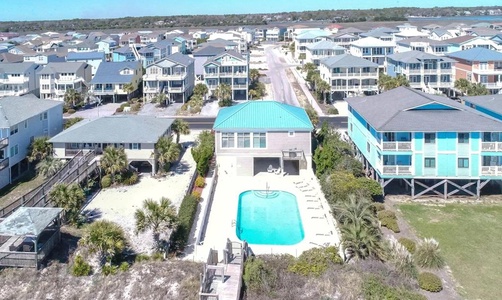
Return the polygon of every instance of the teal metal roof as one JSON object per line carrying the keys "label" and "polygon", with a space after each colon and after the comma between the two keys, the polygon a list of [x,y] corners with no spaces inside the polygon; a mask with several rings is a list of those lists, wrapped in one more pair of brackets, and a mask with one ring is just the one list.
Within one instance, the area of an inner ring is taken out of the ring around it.
{"label": "teal metal roof", "polygon": [[250,101],[234,106],[221,109],[218,114],[213,127],[214,131],[230,131],[253,130],[280,131],[313,131],[313,126],[306,112],[303,108],[290,105],[274,101],[257,101]]}

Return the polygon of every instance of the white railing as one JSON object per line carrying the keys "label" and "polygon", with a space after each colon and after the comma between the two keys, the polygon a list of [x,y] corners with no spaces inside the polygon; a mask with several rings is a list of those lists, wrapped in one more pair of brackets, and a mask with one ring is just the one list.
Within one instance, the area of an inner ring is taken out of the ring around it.
{"label": "white railing", "polygon": [[382,143],[383,150],[390,151],[411,151],[412,149],[412,145],[411,141],[406,141],[402,142],[383,142],[383,145]]}
{"label": "white railing", "polygon": [[481,175],[501,175],[502,177],[502,166],[482,166],[481,169]]}
{"label": "white railing", "polygon": [[233,84],[232,87],[234,89],[246,89],[248,85],[246,84]]}
{"label": "white railing", "polygon": [[502,142],[482,142],[481,150],[484,151],[502,152]]}
{"label": "white railing", "polygon": [[0,83],[7,84],[23,84],[28,82],[31,80],[27,77],[23,77],[25,76],[21,77],[12,77],[0,79]]}
{"label": "white railing", "polygon": [[173,93],[174,91],[174,93],[178,92],[182,92],[184,91],[184,87],[169,87],[168,90],[168,92]]}
{"label": "white railing", "polygon": [[377,90],[378,88],[376,84],[374,85],[349,85],[337,86],[333,86],[332,85],[331,90],[357,90],[355,91],[363,90],[361,91],[368,90]]}
{"label": "white railing", "polygon": [[363,72],[359,72],[355,73],[331,73],[332,77],[374,77],[378,78],[378,73],[376,72],[371,72],[367,73]]}
{"label": "white railing", "polygon": [[383,174],[386,175],[412,175],[412,168],[411,166],[391,165],[384,165],[383,168]]}
{"label": "white railing", "polygon": [[497,88],[502,88],[502,82],[492,82],[488,83],[483,83],[483,85],[484,85],[488,88],[492,88],[490,87]]}
{"label": "white railing", "polygon": [[473,66],[472,71],[479,74],[487,74],[485,75],[494,74],[502,74],[502,69],[481,69],[474,67]]}

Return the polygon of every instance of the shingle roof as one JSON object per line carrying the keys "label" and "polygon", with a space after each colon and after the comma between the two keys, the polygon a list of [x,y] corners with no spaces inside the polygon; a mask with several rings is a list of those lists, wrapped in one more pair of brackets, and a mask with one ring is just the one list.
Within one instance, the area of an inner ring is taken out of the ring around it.
{"label": "shingle roof", "polygon": [[93,60],[100,59],[104,60],[105,58],[105,53],[103,52],[69,52],[67,56],[67,60]]}
{"label": "shingle roof", "polygon": [[80,69],[88,65],[84,62],[49,62],[44,68],[44,69],[37,73],[39,74],[37,75],[46,74],[71,73],[75,73]]}
{"label": "shingle roof", "polygon": [[473,36],[463,35],[465,36],[461,36],[449,39],[443,40],[451,44],[461,44],[476,38],[477,37]]}
{"label": "shingle roof", "polygon": [[502,61],[502,53],[497,51],[492,50],[481,47],[476,47],[469,49],[446,54],[450,57],[470,61]]}
{"label": "shingle roof", "polygon": [[63,103],[59,101],[40,99],[30,93],[29,95],[4,97],[0,99],[0,128],[7,128],[28,119],[56,106],[61,106],[61,111]]}
{"label": "shingle roof", "polygon": [[341,55],[337,55],[324,58],[320,60],[320,63],[325,65],[330,68],[337,67],[378,67],[378,64],[377,64],[365,59],[348,54],[343,54]]}
{"label": "shingle roof", "polygon": [[322,50],[326,49],[331,50],[342,50],[346,49],[340,46],[336,43],[330,40],[323,40],[318,42],[312,43],[306,46],[307,49],[312,50]]}
{"label": "shingle roof", "polygon": [[104,62],[100,63],[95,75],[91,81],[91,84],[100,84],[113,83],[117,84],[124,83],[130,83],[134,75],[133,74],[127,75],[121,75],[120,71],[127,68],[133,70],[137,70],[142,63],[138,61],[126,61],[124,62]]}
{"label": "shingle roof", "polygon": [[18,55],[7,52],[5,53],[0,53],[0,62],[7,63],[16,63],[23,62],[23,57],[22,55]]}
{"label": "shingle roof", "polygon": [[179,52],[177,52],[175,53],[170,55],[165,58],[176,63],[186,66],[190,66],[189,65],[194,63],[194,59],[190,57]]}
{"label": "shingle roof", "polygon": [[476,96],[472,96],[460,97],[463,99],[478,106],[485,108],[494,112],[502,115],[502,96],[501,94],[497,94],[495,95]]}
{"label": "shingle roof", "polygon": [[218,55],[213,57],[209,57],[207,60],[204,64],[205,65],[209,63],[215,63],[220,64],[216,61],[223,56],[228,55],[235,57],[242,60],[245,60],[245,58],[240,54],[234,51],[226,51],[222,53],[221,53]]}
{"label": "shingle roof", "polygon": [[73,126],[50,139],[49,142],[54,143],[156,143],[160,137],[165,134],[172,124],[173,119],[154,117],[155,116],[132,115],[119,115],[117,116],[109,116],[91,120],[84,120],[79,122]]}
{"label": "shingle roof", "polygon": [[36,237],[62,212],[63,208],[53,208],[31,207],[20,207],[13,213],[0,223],[0,235],[5,236],[25,236]]}
{"label": "shingle roof", "polygon": [[[461,131],[468,132],[491,131],[497,132],[502,131],[502,122],[455,101],[442,96],[432,95],[405,87],[400,87],[374,96],[350,98],[345,99],[351,107],[358,113],[373,127],[378,131],[384,131],[437,132],[441,131],[446,132],[457,132]],[[421,109],[413,109],[420,107],[432,104],[442,106],[446,109],[433,110]]]}
{"label": "shingle roof", "polygon": [[381,40],[374,37],[366,37],[349,43],[352,45],[360,47],[392,47],[395,45],[394,42]]}
{"label": "shingle roof", "polygon": [[127,54],[132,53],[132,51],[129,46],[124,46],[114,50],[113,52],[116,53],[123,54]]}
{"label": "shingle roof", "polygon": [[237,105],[221,109],[218,114],[214,123],[213,129],[217,131],[252,130],[281,131],[310,131],[314,129],[308,116],[303,108],[298,107],[274,101],[250,101]]}
{"label": "shingle roof", "polygon": [[454,62],[456,61],[447,57],[439,56],[438,56],[420,51],[413,50],[413,51],[402,52],[400,53],[395,53],[391,55],[387,57],[392,60],[406,63],[419,63],[425,60],[436,60],[439,62]]}
{"label": "shingle roof", "polygon": [[411,45],[411,43],[426,43],[430,45],[442,45],[446,46],[451,44],[443,40],[434,40],[424,37],[412,37],[410,38],[404,39],[396,42],[396,44],[403,45]]}
{"label": "shingle roof", "polygon": [[221,53],[226,51],[225,48],[226,47],[220,47],[209,45],[207,45],[193,52],[193,55],[194,57],[199,56],[215,56],[221,54]]}
{"label": "shingle roof", "polygon": [[30,62],[23,62],[21,63],[1,63],[0,66],[0,74],[8,74],[17,73],[22,74],[24,73],[34,65],[34,63]]}

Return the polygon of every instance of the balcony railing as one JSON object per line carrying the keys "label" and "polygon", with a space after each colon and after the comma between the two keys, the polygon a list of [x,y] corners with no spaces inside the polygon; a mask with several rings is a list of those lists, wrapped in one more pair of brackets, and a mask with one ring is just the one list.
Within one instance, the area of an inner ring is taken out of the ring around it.
{"label": "balcony railing", "polygon": [[401,142],[383,142],[382,146],[384,151],[411,151],[412,147],[412,145],[411,141],[405,141]]}
{"label": "balcony railing", "polygon": [[481,150],[484,151],[501,152],[502,150],[502,142],[482,142]]}
{"label": "balcony railing", "polygon": [[482,166],[481,169],[481,175],[491,176],[496,175],[494,176],[498,176],[502,175],[502,166]]}
{"label": "balcony railing", "polygon": [[205,73],[204,71],[204,77],[212,77],[210,78],[215,77],[219,77],[219,73]]}
{"label": "balcony railing", "polygon": [[488,88],[502,88],[502,82],[489,82],[487,83],[483,83],[483,85],[484,85]]}
{"label": "balcony railing", "polygon": [[378,72],[359,72],[355,73],[331,73],[332,77],[374,77],[378,78]]}
{"label": "balcony railing", "polygon": [[5,137],[7,138],[4,138],[0,139],[0,149],[2,149],[8,146],[9,144],[9,138]]}
{"label": "balcony railing", "polygon": [[377,90],[378,88],[377,84],[373,84],[375,85],[350,85],[336,86],[332,86],[332,88],[330,88],[334,91],[345,90],[353,90],[357,91],[362,90]]}
{"label": "balcony railing", "polygon": [[170,87],[167,89],[169,93],[178,93],[183,92],[185,88],[183,87]]}
{"label": "balcony railing", "polygon": [[393,165],[384,165],[383,168],[383,174],[386,175],[412,175],[412,168],[411,166]]}
{"label": "balcony railing", "polygon": [[232,87],[234,89],[245,89],[249,86],[246,84],[233,84]]}
{"label": "balcony railing", "polygon": [[9,160],[10,159],[6,158],[0,161],[0,170],[2,170],[8,167],[9,165]]}

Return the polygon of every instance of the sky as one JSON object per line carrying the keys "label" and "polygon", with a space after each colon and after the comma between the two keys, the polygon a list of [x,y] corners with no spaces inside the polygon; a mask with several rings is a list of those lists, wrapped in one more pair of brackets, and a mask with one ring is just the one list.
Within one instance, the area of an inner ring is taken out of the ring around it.
{"label": "sky", "polygon": [[131,16],[162,16],[196,14],[236,14],[269,13],[289,11],[298,11],[328,9],[358,9],[411,6],[429,7],[440,6],[488,6],[501,5],[501,0],[480,0],[476,1],[464,0],[423,0],[419,1],[401,0],[386,0],[382,1],[368,0],[231,0],[127,0],[0,0],[0,21],[17,21],[52,20],[82,18],[111,18]]}

